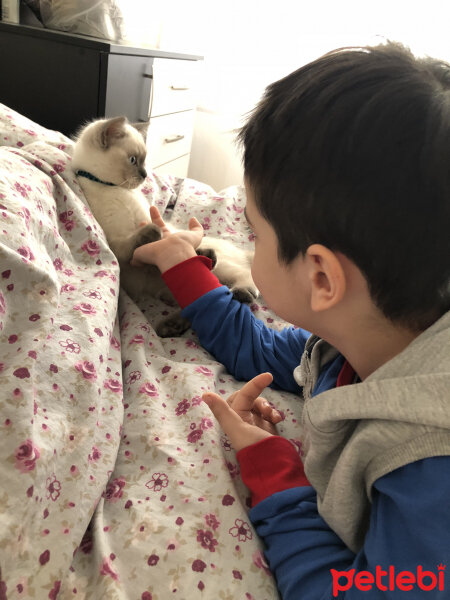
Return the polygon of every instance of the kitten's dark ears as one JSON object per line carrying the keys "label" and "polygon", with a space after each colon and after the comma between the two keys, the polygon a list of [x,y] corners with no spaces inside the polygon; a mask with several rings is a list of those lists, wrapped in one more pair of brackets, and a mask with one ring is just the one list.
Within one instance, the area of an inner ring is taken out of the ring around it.
{"label": "kitten's dark ears", "polygon": [[148,130],[150,122],[148,120],[147,122],[143,122],[133,123],[133,127],[139,131],[144,139],[144,142],[146,139]]}
{"label": "kitten's dark ears", "polygon": [[123,137],[127,134],[124,129],[125,124],[128,122],[126,117],[118,117],[112,118],[106,121],[99,130],[97,140],[101,148],[106,149],[110,147],[114,142],[114,141]]}

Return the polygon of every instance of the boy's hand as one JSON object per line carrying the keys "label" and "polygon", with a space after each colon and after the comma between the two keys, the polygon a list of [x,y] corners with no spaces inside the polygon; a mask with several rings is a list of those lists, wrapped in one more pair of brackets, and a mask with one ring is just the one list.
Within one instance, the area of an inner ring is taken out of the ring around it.
{"label": "boy's hand", "polygon": [[234,393],[226,401],[213,392],[204,393],[203,399],[211,410],[229,439],[236,452],[248,446],[258,442],[272,435],[277,435],[275,424],[282,420],[282,416],[267,403],[259,394],[272,382],[273,376],[269,373],[261,373],[244,385],[242,389]]}
{"label": "boy's hand", "polygon": [[203,236],[203,228],[196,218],[192,217],[189,222],[189,230],[172,233],[162,218],[157,207],[153,205],[150,209],[150,215],[152,222],[161,229],[162,239],[139,247],[134,252],[131,262],[131,266],[141,266],[145,264],[152,264],[157,266],[161,272],[166,271],[176,265],[192,257],[196,256],[196,249],[201,243]]}

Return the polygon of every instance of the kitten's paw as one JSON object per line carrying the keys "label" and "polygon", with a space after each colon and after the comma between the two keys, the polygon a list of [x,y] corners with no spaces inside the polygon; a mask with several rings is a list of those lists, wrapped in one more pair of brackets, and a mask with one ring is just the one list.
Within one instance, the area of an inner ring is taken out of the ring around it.
{"label": "kitten's paw", "polygon": [[155,225],[150,223],[142,227],[136,232],[134,240],[135,244],[135,248],[150,243],[157,241],[161,239],[161,232],[160,228]]}
{"label": "kitten's paw", "polygon": [[253,303],[259,294],[256,287],[236,287],[231,289],[231,291],[234,299],[235,299],[242,303],[249,304]]}
{"label": "kitten's paw", "polygon": [[165,286],[156,294],[157,298],[161,300],[166,304],[169,306],[179,306],[170,290]]}
{"label": "kitten's paw", "polygon": [[191,325],[189,321],[181,316],[181,310],[163,320],[156,326],[155,330],[158,336],[163,338],[172,337],[180,337],[183,333],[189,329]]}
{"label": "kitten's paw", "polygon": [[211,259],[212,263],[212,269],[214,268],[217,262],[217,256],[215,250],[211,248],[201,248],[201,247],[196,250],[197,255],[202,255],[207,257]]}

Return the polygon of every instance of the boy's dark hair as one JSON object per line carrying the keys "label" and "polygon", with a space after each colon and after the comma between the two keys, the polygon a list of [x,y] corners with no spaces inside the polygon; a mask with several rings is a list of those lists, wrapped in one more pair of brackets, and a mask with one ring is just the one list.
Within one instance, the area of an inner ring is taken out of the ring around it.
{"label": "boy's dark hair", "polygon": [[386,317],[411,329],[424,330],[450,308],[450,64],[432,59],[419,59],[400,44],[389,43],[375,47],[347,48],[334,51],[305,66],[270,86],[238,136],[244,147],[244,171],[258,208],[277,233],[280,259],[287,264],[315,242],[341,252],[356,264],[367,280],[372,299]]}

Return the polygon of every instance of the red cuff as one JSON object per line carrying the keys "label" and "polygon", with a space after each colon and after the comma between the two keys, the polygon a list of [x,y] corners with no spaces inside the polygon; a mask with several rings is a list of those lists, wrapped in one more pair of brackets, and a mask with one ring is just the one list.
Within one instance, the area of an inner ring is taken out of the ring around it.
{"label": "red cuff", "polygon": [[304,472],[303,464],[295,448],[287,439],[277,436],[272,436],[238,451],[237,456],[241,470],[242,480],[252,493],[252,507],[277,492],[296,487],[311,486]]}
{"label": "red cuff", "polygon": [[222,285],[216,276],[211,272],[212,262],[209,258],[199,254],[180,263],[169,269],[162,274],[162,278],[174,296],[181,308],[184,308],[208,292]]}

